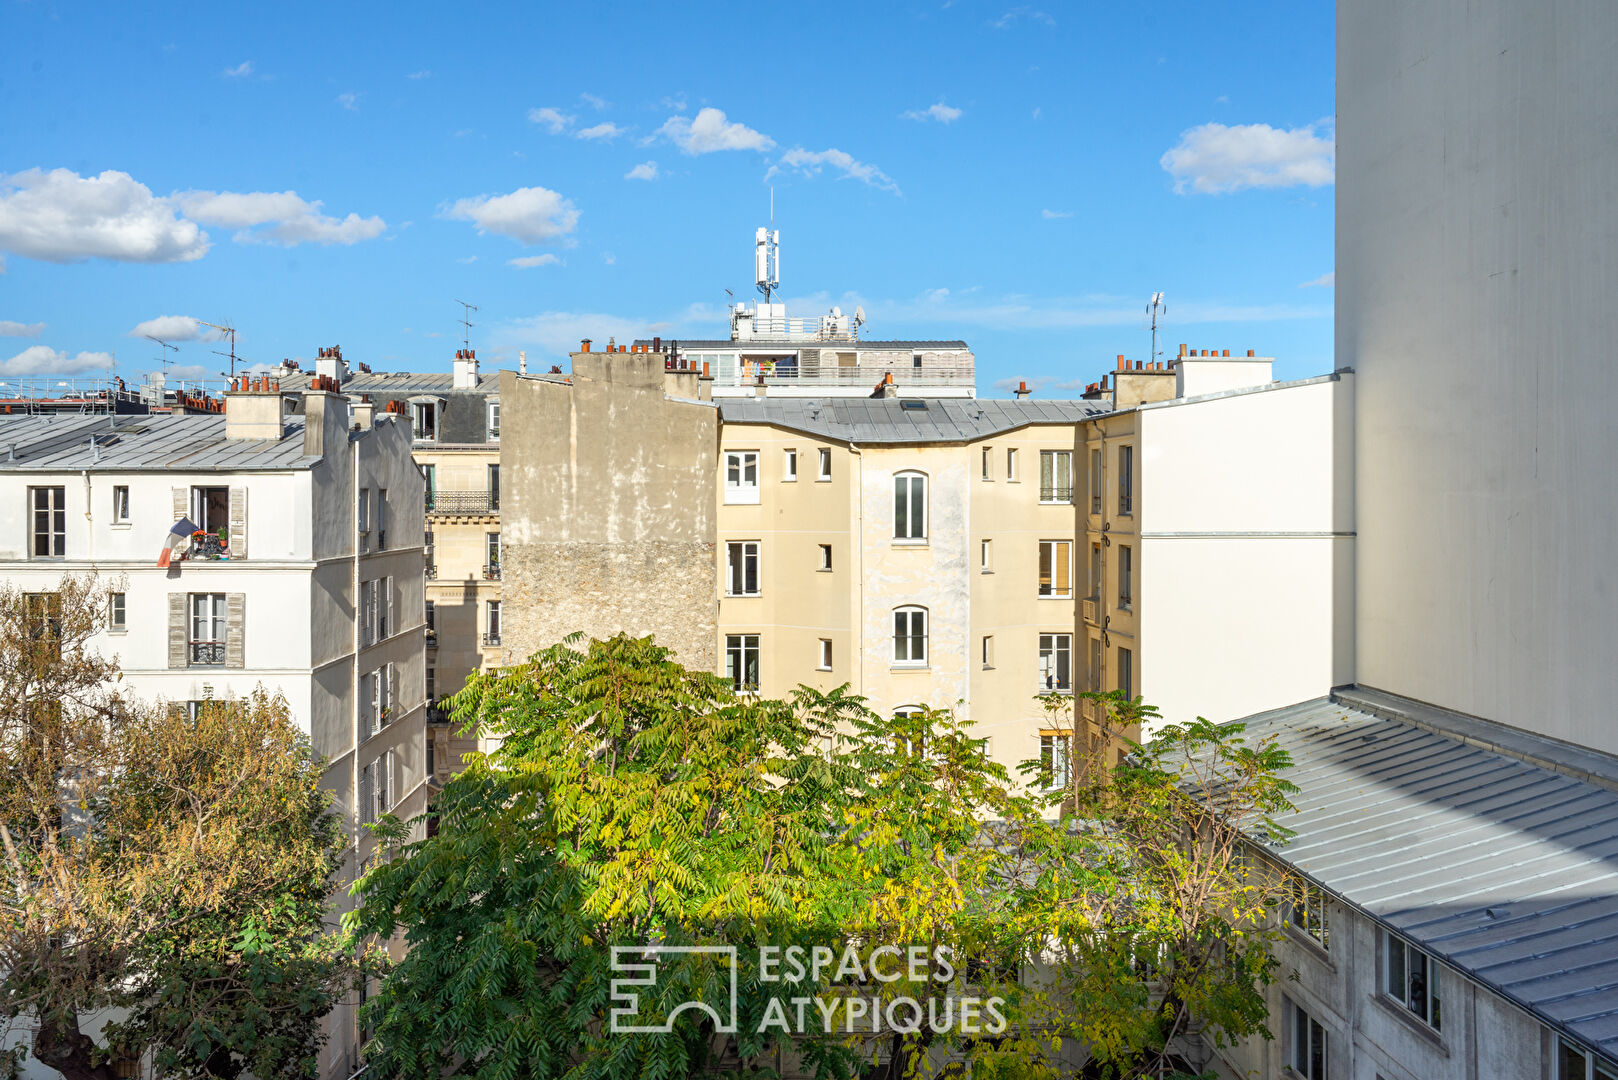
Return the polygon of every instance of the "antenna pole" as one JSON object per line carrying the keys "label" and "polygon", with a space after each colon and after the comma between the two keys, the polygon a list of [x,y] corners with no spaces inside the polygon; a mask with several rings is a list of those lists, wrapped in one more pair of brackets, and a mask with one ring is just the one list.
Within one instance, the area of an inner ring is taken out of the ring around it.
{"label": "antenna pole", "polygon": [[169,366],[173,361],[167,354],[171,350],[178,353],[178,346],[159,339],[150,335],[146,335],[147,339],[159,345],[161,349],[160,354],[160,370],[165,376]]}
{"label": "antenna pole", "polygon": [[1150,361],[1155,363],[1161,354],[1158,345],[1158,340],[1160,317],[1166,313],[1166,305],[1163,292],[1158,292],[1153,294],[1147,309],[1150,316],[1151,340],[1151,351],[1149,355]]}
{"label": "antenna pole", "polygon": [[227,337],[229,344],[229,352],[212,351],[217,355],[228,356],[230,363],[230,377],[234,379],[235,369],[238,359],[235,347],[236,331],[232,324],[215,324],[199,319],[195,321],[201,325],[208,326],[219,331]]}
{"label": "antenna pole", "polygon": [[453,301],[463,306],[463,319],[458,321],[463,325],[463,348],[469,348],[469,336],[470,330],[475,324],[470,321],[470,314],[479,310],[477,306],[472,305],[464,301],[457,300]]}

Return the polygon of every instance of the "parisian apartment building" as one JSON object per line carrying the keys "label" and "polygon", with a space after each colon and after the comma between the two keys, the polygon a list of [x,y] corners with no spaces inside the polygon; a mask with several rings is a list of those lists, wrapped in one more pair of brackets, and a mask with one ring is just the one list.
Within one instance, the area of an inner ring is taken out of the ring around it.
{"label": "parisian apartment building", "polygon": [[[0,499],[14,509],[0,516],[0,577],[27,591],[50,593],[65,574],[95,574],[112,592],[94,647],[118,658],[126,685],[139,697],[189,710],[246,696],[260,688],[285,698],[292,717],[327,763],[325,780],[350,842],[340,879],[350,881],[375,848],[365,824],[390,811],[408,820],[426,811],[423,482],[411,455],[411,431],[403,415],[355,416],[334,383],[319,379],[298,393],[257,376],[239,380],[220,398],[184,398],[151,408],[134,395],[91,412],[82,399],[61,410],[39,401],[0,416]],[[357,1047],[351,1000],[334,1013],[324,1074],[349,1075]],[[187,536],[172,550],[167,539],[182,522]],[[339,888],[334,919],[350,901]]]}

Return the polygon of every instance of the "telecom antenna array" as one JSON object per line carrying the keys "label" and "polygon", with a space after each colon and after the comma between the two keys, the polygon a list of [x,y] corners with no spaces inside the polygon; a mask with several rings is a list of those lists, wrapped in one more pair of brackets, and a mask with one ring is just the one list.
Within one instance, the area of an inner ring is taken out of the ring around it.
{"label": "telecom antenna array", "polygon": [[1151,339],[1151,352],[1148,360],[1155,363],[1161,355],[1158,345],[1158,336],[1161,322],[1167,310],[1163,292],[1159,291],[1153,294],[1146,310],[1150,319]]}
{"label": "telecom antenna array", "polygon": [[763,293],[766,303],[770,302],[773,294],[779,287],[779,232],[771,228],[761,228],[756,229],[755,246],[755,277],[757,288]]}

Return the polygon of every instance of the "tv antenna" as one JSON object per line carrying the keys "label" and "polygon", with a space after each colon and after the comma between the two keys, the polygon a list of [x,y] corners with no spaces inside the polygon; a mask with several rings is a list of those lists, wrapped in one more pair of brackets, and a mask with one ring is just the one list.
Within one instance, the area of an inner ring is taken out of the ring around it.
{"label": "tv antenna", "polygon": [[470,314],[479,310],[478,307],[456,299],[455,302],[463,306],[463,318],[459,321],[463,326],[463,348],[469,348],[469,336],[470,330],[475,324],[470,321]]}
{"label": "tv antenna", "polygon": [[168,351],[178,352],[178,346],[167,342],[150,335],[144,335],[147,339],[159,345],[161,349],[160,356],[160,370],[165,376],[168,369],[173,360],[168,355]]}
{"label": "tv antenna", "polygon": [[1158,348],[1158,336],[1161,321],[1167,310],[1163,292],[1159,291],[1153,294],[1146,310],[1150,319],[1151,341],[1151,351],[1149,361],[1155,363],[1161,354]]}
{"label": "tv antenna", "polygon": [[227,322],[227,324],[214,324],[197,318],[196,323],[215,329],[224,335],[229,343],[228,352],[213,350],[216,355],[228,357],[230,364],[229,377],[233,379],[239,358],[236,353],[236,329]]}

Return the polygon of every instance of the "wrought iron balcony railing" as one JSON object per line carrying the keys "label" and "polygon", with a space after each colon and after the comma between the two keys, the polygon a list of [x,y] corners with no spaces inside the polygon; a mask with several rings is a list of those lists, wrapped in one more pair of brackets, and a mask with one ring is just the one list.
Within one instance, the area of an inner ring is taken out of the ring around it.
{"label": "wrought iron balcony railing", "polygon": [[500,563],[496,562],[484,565],[483,570],[484,577],[489,580],[499,580],[502,576]]}
{"label": "wrought iron balcony railing", "polygon": [[482,635],[482,641],[484,646],[497,646],[501,644],[501,636],[498,630],[493,632],[487,632]]}
{"label": "wrought iron balcony railing", "polygon": [[426,493],[425,509],[428,514],[466,514],[475,515],[497,513],[499,508],[499,493],[494,491],[433,490]]}
{"label": "wrought iron balcony railing", "polygon": [[1042,485],[1040,491],[1040,503],[1062,503],[1071,504],[1073,497],[1073,487],[1069,485]]}
{"label": "wrought iron balcony railing", "polygon": [[195,666],[223,666],[225,662],[226,644],[222,641],[190,641],[189,646],[189,664]]}

